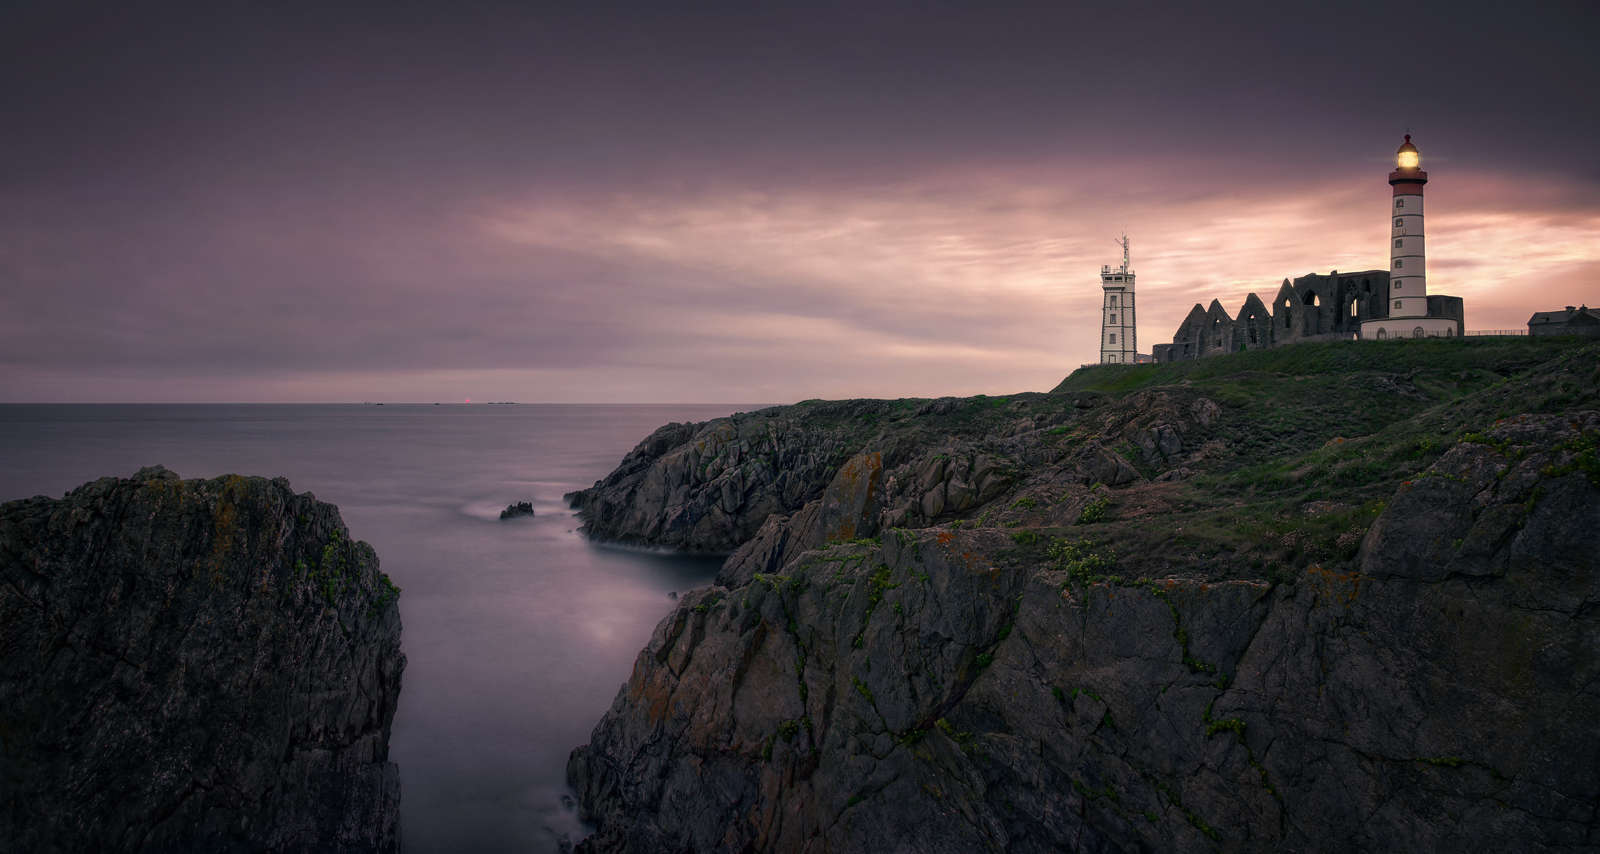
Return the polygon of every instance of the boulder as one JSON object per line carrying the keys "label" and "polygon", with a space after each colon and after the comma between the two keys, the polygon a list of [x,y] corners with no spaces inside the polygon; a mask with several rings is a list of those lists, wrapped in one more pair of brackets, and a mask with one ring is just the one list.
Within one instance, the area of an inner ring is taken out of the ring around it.
{"label": "boulder", "polygon": [[1221,407],[1211,400],[1204,398],[1198,398],[1191,405],[1191,412],[1195,421],[1202,425],[1209,425],[1219,418],[1222,412]]}
{"label": "boulder", "polygon": [[1139,437],[1141,455],[1146,464],[1154,466],[1159,465],[1167,459],[1178,454],[1181,449],[1181,437],[1173,427],[1164,423],[1156,423]]}

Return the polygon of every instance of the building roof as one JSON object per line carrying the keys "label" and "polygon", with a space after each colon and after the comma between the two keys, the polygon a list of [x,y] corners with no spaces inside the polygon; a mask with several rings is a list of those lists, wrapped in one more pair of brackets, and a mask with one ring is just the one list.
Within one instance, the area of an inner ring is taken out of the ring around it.
{"label": "building roof", "polygon": [[1560,311],[1536,312],[1528,322],[1530,326],[1538,324],[1554,324],[1584,326],[1600,324],[1600,318],[1589,312],[1586,305],[1575,308],[1570,306]]}

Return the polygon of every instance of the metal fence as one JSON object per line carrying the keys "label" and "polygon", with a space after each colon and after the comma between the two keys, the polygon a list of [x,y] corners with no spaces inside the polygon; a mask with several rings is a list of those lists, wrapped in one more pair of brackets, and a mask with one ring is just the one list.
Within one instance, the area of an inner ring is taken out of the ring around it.
{"label": "metal fence", "polygon": [[1526,329],[1509,329],[1507,330],[1470,330],[1465,332],[1463,336],[1472,337],[1511,336],[1526,336],[1528,333]]}

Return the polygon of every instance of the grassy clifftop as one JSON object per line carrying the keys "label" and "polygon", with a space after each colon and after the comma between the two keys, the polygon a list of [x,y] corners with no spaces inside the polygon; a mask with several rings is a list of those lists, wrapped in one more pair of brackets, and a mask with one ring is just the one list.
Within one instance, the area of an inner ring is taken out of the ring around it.
{"label": "grassy clifftop", "polygon": [[1510,416],[1600,409],[1600,344],[1552,337],[1381,342],[1312,343],[1182,363],[1132,366],[1096,366],[1075,371],[1051,393],[1100,395],[1120,406],[1146,392],[1174,386],[1220,403],[1224,416],[1184,440],[1199,443],[1194,478],[1163,488],[1110,491],[1104,521],[1078,529],[1100,550],[1115,554],[1120,570],[1141,576],[1176,572],[1207,577],[1284,577],[1294,566],[1351,559],[1362,534],[1400,484],[1419,475],[1454,445]]}
{"label": "grassy clifftop", "polygon": [[775,526],[753,555],[750,571],[771,572],[824,537],[823,527],[782,521],[822,498],[831,481],[859,455],[872,458],[873,486],[852,527],[868,536],[880,528],[1007,529],[1019,535],[1017,560],[1047,565],[1063,539],[1079,542],[1125,577],[1284,578],[1312,564],[1335,565],[1351,559],[1364,532],[1403,483],[1421,475],[1454,445],[1508,417],[1600,410],[1600,342],[1550,337],[1313,343],[1174,364],[1090,367],[1076,371],[1051,392],[936,399],[804,401],[695,425],[667,425],[637,447],[605,481],[573,496],[589,537],[701,551],[729,552],[754,542],[771,518]]}
{"label": "grassy clifftop", "polygon": [[1221,379],[1254,372],[1294,376],[1339,375],[1362,372],[1457,371],[1479,369],[1502,373],[1518,370],[1583,349],[1579,341],[1569,337],[1544,336],[1530,337],[1427,339],[1420,341],[1350,341],[1311,343],[1212,357],[1195,361],[1133,365],[1092,365],[1072,372],[1051,393],[1090,391],[1120,393],[1148,387],[1211,379]]}

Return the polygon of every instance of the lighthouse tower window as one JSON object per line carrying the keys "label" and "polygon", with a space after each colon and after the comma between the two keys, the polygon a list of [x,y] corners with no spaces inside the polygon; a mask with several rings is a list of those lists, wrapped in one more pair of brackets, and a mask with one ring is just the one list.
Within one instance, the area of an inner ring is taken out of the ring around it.
{"label": "lighthouse tower window", "polygon": [[1114,333],[1109,335],[1109,343],[1114,344],[1116,343],[1116,336]]}
{"label": "lighthouse tower window", "polygon": [[1397,199],[1395,206],[1397,208],[1403,208],[1404,204],[1404,199]]}
{"label": "lighthouse tower window", "polygon": [[1394,244],[1396,248],[1403,248],[1403,240],[1397,239]]}
{"label": "lighthouse tower window", "polygon": [[1403,227],[1404,223],[1403,219],[1398,219],[1398,217],[1395,221],[1395,227],[1399,228]]}
{"label": "lighthouse tower window", "polygon": [[1403,259],[1397,259],[1395,263],[1395,268],[1403,268]]}
{"label": "lighthouse tower window", "polygon": [[1116,314],[1112,313],[1110,316],[1110,323],[1115,324],[1116,322]]}
{"label": "lighthouse tower window", "polygon": [[1394,303],[1394,308],[1399,309],[1402,307],[1402,302],[1397,299]]}

